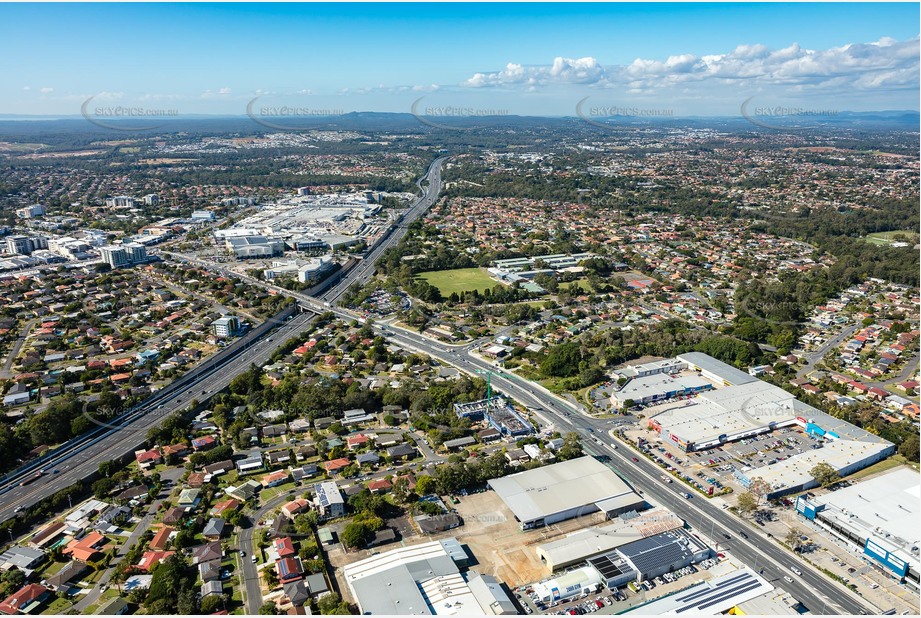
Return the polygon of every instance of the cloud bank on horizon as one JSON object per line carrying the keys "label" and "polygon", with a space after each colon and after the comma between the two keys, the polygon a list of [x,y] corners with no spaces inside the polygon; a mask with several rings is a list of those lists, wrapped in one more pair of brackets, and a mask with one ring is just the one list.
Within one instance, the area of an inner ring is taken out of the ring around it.
{"label": "cloud bank on horizon", "polygon": [[572,114],[574,101],[586,96],[605,97],[623,104],[654,105],[665,100],[675,116],[737,114],[741,101],[756,95],[760,101],[794,100],[858,111],[892,109],[917,109],[918,94],[921,89],[921,36],[899,41],[885,36],[874,42],[850,43],[822,50],[807,49],[795,43],[776,50],[761,44],[739,45],[727,53],[707,55],[677,54],[661,58],[638,58],[625,65],[604,65],[596,57],[570,58],[559,56],[546,65],[526,65],[510,61],[499,70],[475,72],[461,82],[420,85],[379,84],[371,87],[344,84],[337,91],[324,93],[301,87],[285,90],[219,86],[193,92],[168,93],[111,91],[99,93],[72,93],[50,87],[22,87],[22,91],[47,102],[58,101],[72,106],[91,97],[98,101],[170,102],[180,104],[183,113],[241,113],[247,101],[259,96],[266,102],[284,102],[299,98],[352,111],[408,111],[406,97],[428,97],[425,104],[505,104],[508,113],[526,115]]}
{"label": "cloud bank on horizon", "polygon": [[668,91],[679,91],[689,96],[705,94],[712,96],[714,87],[727,89],[743,87],[749,90],[781,90],[788,94],[810,94],[830,96],[840,93],[918,91],[921,56],[919,36],[905,41],[883,38],[875,42],[848,44],[824,50],[806,49],[795,43],[785,48],[772,50],[763,45],[740,45],[726,54],[697,56],[690,54],[671,55],[666,60],[638,58],[626,65],[604,66],[594,57],[572,59],[557,56],[549,65],[527,66],[510,62],[502,70],[476,73],[460,84],[463,88],[484,89],[503,89],[533,92],[561,87],[586,86],[601,90],[614,89],[632,95],[653,95]]}

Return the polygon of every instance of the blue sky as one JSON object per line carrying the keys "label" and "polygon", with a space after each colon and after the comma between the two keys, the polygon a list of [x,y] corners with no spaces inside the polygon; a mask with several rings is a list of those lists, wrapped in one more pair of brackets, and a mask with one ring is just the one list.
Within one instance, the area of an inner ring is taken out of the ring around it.
{"label": "blue sky", "polygon": [[93,104],[176,110],[180,114],[242,114],[257,95],[259,107],[297,106],[300,110],[381,111],[447,113],[460,108],[470,113],[573,115],[580,100],[584,114],[617,108],[637,113],[685,115],[737,115],[742,102],[832,110],[919,109],[919,4],[730,4],[103,4],[0,4],[0,50],[5,60],[0,88],[0,114],[76,114],[90,96]]}

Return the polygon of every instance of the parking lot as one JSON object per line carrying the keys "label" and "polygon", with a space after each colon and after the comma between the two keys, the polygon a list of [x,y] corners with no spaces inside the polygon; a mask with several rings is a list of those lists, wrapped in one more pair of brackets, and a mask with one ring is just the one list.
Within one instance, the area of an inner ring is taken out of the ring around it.
{"label": "parking lot", "polygon": [[[526,614],[563,615],[577,615],[595,613],[606,615],[617,614],[655,599],[686,588],[691,585],[711,578],[710,569],[718,565],[720,561],[714,558],[641,583],[633,582],[614,590],[604,587],[596,593],[577,597],[547,605],[535,600],[532,585],[524,585],[513,589],[517,600]],[[577,565],[570,568],[577,568],[585,565]]]}
{"label": "parking lot", "polygon": [[718,495],[729,490],[742,491],[734,475],[737,470],[762,467],[815,448],[821,448],[822,440],[808,435],[796,427],[789,427],[706,450],[687,453],[674,444],[662,439],[656,431],[645,429],[635,429],[625,432],[626,438],[636,443],[646,442],[640,449],[666,472],[689,483],[699,491],[708,495]]}

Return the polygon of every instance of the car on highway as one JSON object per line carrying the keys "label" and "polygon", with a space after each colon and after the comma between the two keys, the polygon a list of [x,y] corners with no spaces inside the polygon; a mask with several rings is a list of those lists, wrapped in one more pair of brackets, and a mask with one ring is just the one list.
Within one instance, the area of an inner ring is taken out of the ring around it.
{"label": "car on highway", "polygon": [[242,557],[246,557],[246,552],[241,550],[240,552],[240,556]]}
{"label": "car on highway", "polygon": [[20,504],[20,506],[18,506],[14,509],[14,513],[22,512],[23,508]]}
{"label": "car on highway", "polygon": [[257,556],[255,555],[254,554],[251,558],[251,561],[254,565],[257,561]]}
{"label": "car on highway", "polygon": [[799,569],[794,566],[790,566],[790,570],[797,575],[801,577],[802,573]]}
{"label": "car on highway", "polygon": [[637,457],[631,457],[632,461],[637,462],[639,461]]}
{"label": "car on highway", "polygon": [[749,537],[744,531],[740,531],[740,534],[744,539],[748,539]]}
{"label": "car on highway", "polygon": [[793,579],[792,578],[788,576],[784,576],[784,578],[783,579],[789,583],[793,583]]}
{"label": "car on highway", "polygon": [[691,499],[691,494],[687,493],[688,492],[683,492],[682,495],[687,499]]}

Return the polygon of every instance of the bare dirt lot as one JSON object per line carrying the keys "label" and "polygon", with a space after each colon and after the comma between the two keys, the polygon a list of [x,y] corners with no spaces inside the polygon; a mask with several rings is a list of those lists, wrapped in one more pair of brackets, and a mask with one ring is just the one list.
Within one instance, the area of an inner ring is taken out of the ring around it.
{"label": "bare dirt lot", "polygon": [[[589,515],[537,530],[521,531],[516,520],[495,492],[487,491],[458,498],[460,503],[454,506],[464,521],[464,526],[435,535],[419,535],[406,538],[397,543],[377,547],[373,551],[385,552],[403,546],[408,546],[453,537],[467,546],[473,560],[473,568],[482,573],[493,575],[513,588],[547,578],[551,573],[536,555],[535,545],[557,539],[564,535],[589,526],[603,523],[600,514]],[[328,554],[331,564],[335,567],[337,575],[341,575],[341,568],[348,564],[367,558],[372,554],[367,549],[345,553],[340,545],[336,545]],[[345,596],[349,596],[345,585],[339,587]]]}

